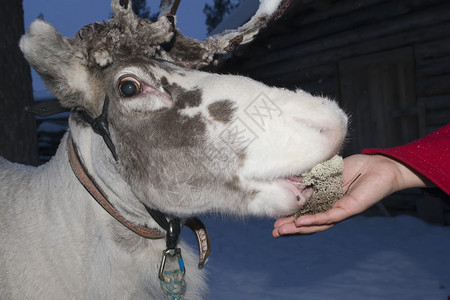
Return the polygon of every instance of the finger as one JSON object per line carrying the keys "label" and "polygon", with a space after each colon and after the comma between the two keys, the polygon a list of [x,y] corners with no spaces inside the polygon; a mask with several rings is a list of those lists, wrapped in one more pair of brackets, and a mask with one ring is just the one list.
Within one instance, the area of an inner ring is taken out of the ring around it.
{"label": "finger", "polygon": [[272,232],[272,236],[275,238],[277,238],[281,236],[279,232],[278,233],[278,228],[274,228]]}
{"label": "finger", "polygon": [[294,234],[297,232],[297,228],[294,223],[286,223],[274,229],[272,234],[274,237],[278,237],[282,235],[293,234]]}
{"label": "finger", "polygon": [[335,225],[336,224],[327,224],[329,225],[312,226],[302,227],[298,228],[296,235],[297,234],[306,235],[321,232],[329,229]]}
{"label": "finger", "polygon": [[339,207],[335,207],[325,212],[312,215],[307,215],[299,217],[295,222],[296,227],[318,225],[327,225],[334,224],[343,220],[349,217],[348,212],[344,209]]}
{"label": "finger", "polygon": [[281,236],[289,235],[302,234],[302,235],[315,233],[318,232],[324,231],[334,226],[334,224],[323,225],[317,226],[297,227],[293,224],[292,223],[290,224],[286,224],[280,227],[274,229],[272,233],[273,237],[277,238]]}
{"label": "finger", "polygon": [[296,220],[293,219],[295,218],[291,216],[290,217],[286,217],[278,219],[274,224],[274,228],[280,227],[282,225],[288,223],[292,223]]}
{"label": "finger", "polygon": [[278,228],[278,232],[280,235],[297,234],[309,234],[326,230],[335,225],[331,224],[314,226],[298,227],[294,225],[296,224],[286,224]]}

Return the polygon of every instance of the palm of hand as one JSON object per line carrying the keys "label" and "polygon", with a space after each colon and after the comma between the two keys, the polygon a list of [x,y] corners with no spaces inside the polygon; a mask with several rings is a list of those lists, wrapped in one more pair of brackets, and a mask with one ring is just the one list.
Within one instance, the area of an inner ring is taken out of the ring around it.
{"label": "palm of hand", "polygon": [[389,194],[399,189],[399,185],[398,181],[400,176],[397,164],[398,163],[384,156],[354,155],[344,159],[343,188],[346,193],[344,197],[336,202],[331,209],[323,213],[303,216],[295,220],[291,217],[283,218],[279,219],[274,225],[273,236],[276,237],[287,234],[307,234],[322,231],[328,229],[339,222],[365,210]]}

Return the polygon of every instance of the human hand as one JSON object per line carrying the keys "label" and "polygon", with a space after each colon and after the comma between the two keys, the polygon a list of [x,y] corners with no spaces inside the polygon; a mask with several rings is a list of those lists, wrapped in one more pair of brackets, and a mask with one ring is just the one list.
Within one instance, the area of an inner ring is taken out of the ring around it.
{"label": "human hand", "polygon": [[394,192],[403,189],[413,187],[421,187],[426,185],[424,178],[406,166],[397,161],[381,155],[367,155],[357,154],[344,159],[343,188],[345,192],[345,196],[336,202],[331,209],[325,212],[312,215],[301,216],[296,220],[292,217],[281,218],[275,222],[272,234],[275,237],[290,234],[308,234],[326,230],[332,227],[337,223],[357,214],[362,212],[385,197]]}

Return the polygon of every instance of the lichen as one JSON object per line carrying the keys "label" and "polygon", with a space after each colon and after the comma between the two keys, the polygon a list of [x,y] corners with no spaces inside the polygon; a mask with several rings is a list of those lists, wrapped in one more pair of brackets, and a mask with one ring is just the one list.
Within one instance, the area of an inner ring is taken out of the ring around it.
{"label": "lichen", "polygon": [[301,174],[305,185],[313,187],[313,194],[303,207],[293,215],[297,218],[303,215],[312,214],[323,212],[331,208],[336,201],[343,197],[344,193],[342,188],[343,178],[342,176],[344,167],[343,159],[341,156],[335,155],[334,157],[315,166],[309,171]]}

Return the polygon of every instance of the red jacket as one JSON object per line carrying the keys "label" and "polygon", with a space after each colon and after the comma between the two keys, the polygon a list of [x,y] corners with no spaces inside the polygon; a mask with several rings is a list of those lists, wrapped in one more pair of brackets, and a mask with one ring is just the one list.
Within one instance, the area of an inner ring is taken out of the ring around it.
{"label": "red jacket", "polygon": [[375,149],[377,148],[364,149],[362,153],[367,154],[382,154],[396,159],[409,166],[430,180],[446,193],[450,195],[450,124],[447,124],[446,126],[424,137],[409,144],[397,147],[386,149]]}

